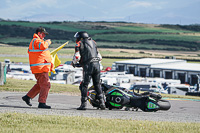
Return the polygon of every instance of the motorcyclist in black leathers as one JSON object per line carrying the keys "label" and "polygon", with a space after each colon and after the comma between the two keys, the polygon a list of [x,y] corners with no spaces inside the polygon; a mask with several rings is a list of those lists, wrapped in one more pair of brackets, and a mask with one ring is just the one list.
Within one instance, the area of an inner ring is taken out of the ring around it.
{"label": "motorcyclist in black leathers", "polygon": [[87,32],[81,31],[82,32],[77,32],[74,36],[76,39],[75,53],[72,61],[72,65],[75,66],[75,63],[76,65],[78,61],[83,68],[83,80],[80,85],[79,88],[81,92],[81,104],[79,108],[76,109],[79,110],[86,110],[87,100],[87,93],[88,85],[90,82],[90,81],[92,77],[94,87],[97,93],[97,96],[99,100],[100,104],[99,109],[100,107],[103,111],[105,108],[105,104],[103,96],[101,87],[100,86],[100,66],[99,62],[101,59],[102,58],[100,54],[97,50],[96,42],[92,40],[91,36],[90,38]]}

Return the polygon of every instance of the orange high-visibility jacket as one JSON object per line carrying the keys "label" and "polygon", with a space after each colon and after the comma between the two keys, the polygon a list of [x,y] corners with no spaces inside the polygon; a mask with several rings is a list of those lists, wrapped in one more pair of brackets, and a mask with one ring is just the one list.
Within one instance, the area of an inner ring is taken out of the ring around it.
{"label": "orange high-visibility jacket", "polygon": [[51,43],[52,42],[48,40],[46,41],[45,41],[41,39],[40,38],[37,34],[34,34],[33,37],[32,41],[30,43],[28,51],[29,57],[29,61],[31,70],[33,74],[38,73],[48,72],[52,71],[53,67],[52,60],[50,53],[50,50],[49,52],[48,47]]}

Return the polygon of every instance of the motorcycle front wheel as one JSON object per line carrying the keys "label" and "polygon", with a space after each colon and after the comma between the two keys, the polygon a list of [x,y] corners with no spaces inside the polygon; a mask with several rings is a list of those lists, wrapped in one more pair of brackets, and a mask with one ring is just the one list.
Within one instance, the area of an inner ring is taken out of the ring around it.
{"label": "motorcycle front wheel", "polygon": [[158,104],[160,108],[158,109],[161,110],[169,110],[171,107],[171,105],[169,101],[165,100],[161,100],[163,99],[159,100],[157,104]]}

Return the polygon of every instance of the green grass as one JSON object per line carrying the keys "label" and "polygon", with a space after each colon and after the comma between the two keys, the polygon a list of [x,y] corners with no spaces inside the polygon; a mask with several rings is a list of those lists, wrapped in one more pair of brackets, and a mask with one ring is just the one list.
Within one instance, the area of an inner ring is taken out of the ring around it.
{"label": "green grass", "polygon": [[[35,27],[35,28],[40,26],[47,27],[52,29],[56,29],[61,30],[75,32],[83,30],[87,30],[87,31],[91,32],[91,34],[108,32],[112,32],[116,31],[121,32],[119,31],[128,32],[154,32],[161,33],[159,32],[168,33],[194,33],[194,31],[181,30],[171,29],[159,27],[149,27],[148,25],[138,26],[134,26],[134,24],[128,26],[124,26],[123,24],[111,23],[107,23],[97,24],[90,22],[70,22],[52,23],[31,22],[25,22],[7,21],[1,21],[0,24],[3,25],[15,25],[29,27]],[[95,26],[100,26],[102,25],[106,25],[107,27],[107,29],[106,30],[102,29],[96,29]],[[113,28],[110,28],[111,27]]]}
{"label": "green grass", "polygon": [[[36,82],[37,81],[25,80],[15,79],[11,78],[7,78],[6,84],[0,87],[0,91],[5,91],[22,92],[28,92],[33,86]],[[50,92],[55,93],[61,93],[66,92],[74,94],[80,94],[80,91],[78,87],[79,86],[66,84],[61,84],[51,83],[51,87]]]}
{"label": "green grass", "polygon": [[11,47],[13,46],[8,47],[2,46],[1,48],[0,46],[1,52],[1,54],[14,55],[28,55],[27,50],[28,52],[28,47],[15,47],[17,46]]}
{"label": "green grass", "polygon": [[156,133],[196,133],[200,132],[200,125],[199,123],[195,123],[171,122],[159,122],[149,121],[127,120],[115,119],[95,118],[91,118],[76,116],[63,116],[41,115],[26,114],[16,113],[0,113],[0,122],[1,120],[0,128],[0,132],[2,133],[13,132],[18,133],[25,132],[50,133],[48,132],[54,133],[58,133],[56,132],[63,133],[99,133],[122,133],[129,132]]}
{"label": "green grass", "polygon": [[[4,46],[0,47],[1,51],[1,54],[14,55],[28,55],[28,47],[15,47],[17,46],[9,47],[2,47]],[[60,55],[73,55],[75,50],[73,49],[66,49],[67,46],[63,48],[57,53]],[[52,51],[56,48],[49,48],[50,51]],[[62,45],[61,43],[59,46]]]}
{"label": "green grass", "polygon": [[74,32],[86,30],[92,35],[92,34],[108,32],[116,31],[112,29],[110,30],[95,30],[92,28],[93,26],[86,23],[72,22],[56,24],[48,23],[32,22],[22,22],[8,21],[4,22],[6,21],[1,21],[0,24],[3,25],[15,25],[27,27],[31,27],[36,28],[40,26],[47,28],[55,29],[56,30],[61,30],[65,31]]}
{"label": "green grass", "polygon": [[[27,48],[28,48],[30,43],[31,39],[29,39],[21,37],[13,38],[15,37],[9,37],[5,38],[0,38],[0,42],[3,42],[5,44],[10,44],[10,46],[17,47],[17,46],[21,46],[21,47],[23,46]],[[60,46],[66,42],[68,41],[65,40],[52,40],[52,45],[48,46],[51,48],[56,48]],[[73,42],[69,41],[69,44],[63,48],[69,48],[69,47],[71,48],[75,46],[75,42]]]}
{"label": "green grass", "polygon": [[[39,26],[47,27],[52,29],[66,31],[71,32],[75,32],[83,30],[87,30],[93,38],[93,39],[106,42],[98,46],[103,47],[121,48],[142,49],[150,49],[171,50],[175,50],[179,51],[183,50],[186,51],[197,50],[199,38],[200,37],[192,34],[199,33],[199,32],[188,31],[186,30],[166,29],[168,28],[154,27],[156,26],[151,27],[147,25],[139,26],[134,26],[134,24],[128,26],[124,26],[123,24],[116,25],[111,23],[99,23],[75,22],[51,23],[27,22],[1,21],[0,24],[3,25],[16,25],[24,27],[33,27],[35,28]],[[30,39],[25,38],[21,37],[9,37],[3,38],[2,34],[0,41],[1,43],[23,46],[29,45]],[[51,40],[55,44],[50,47],[56,47],[62,43],[63,43],[67,40]],[[72,38],[68,47],[74,47],[75,44]],[[106,29],[96,29],[96,27],[100,26],[105,25]],[[189,42],[193,43],[191,49]],[[123,41],[125,43],[119,43]]]}
{"label": "green grass", "polygon": [[[108,47],[116,48],[147,49],[173,50],[182,51],[182,50],[187,51],[195,51],[199,49],[199,32],[191,31],[187,30],[175,29],[165,28],[153,25],[144,24],[122,23],[109,23],[87,22],[55,22],[51,23],[33,22],[8,21],[7,21],[0,21],[0,25],[15,26],[15,25],[20,26],[21,29],[29,27],[35,28],[41,26],[55,30],[65,31],[69,32],[86,31],[90,34],[93,39],[100,41],[106,42],[106,44],[98,45],[105,48]],[[7,44],[18,45],[25,46],[29,44],[30,39],[19,37],[16,34],[14,38],[7,35],[3,39],[4,35],[0,35],[0,42]],[[62,40],[65,38],[61,38],[61,40],[58,40],[59,36],[56,40],[51,41],[56,45],[50,47],[55,47],[62,43],[63,43],[67,40]],[[67,47],[74,47],[74,40],[73,36],[69,39],[70,43]],[[119,43],[124,42],[126,43]]]}
{"label": "green grass", "polygon": [[133,26],[119,26],[121,27],[116,27],[114,28],[121,31],[130,32],[134,32],[149,33],[147,32],[152,33],[184,33],[182,32],[187,33],[194,33],[193,31],[181,30],[170,29],[158,27],[155,27],[151,28],[153,27],[149,27]]}
{"label": "green grass", "polygon": [[0,39],[0,41],[6,43],[6,44],[11,43],[15,43],[20,45],[21,42],[27,42],[27,44],[29,44],[32,38],[29,39],[21,37],[7,37],[9,38],[4,38]]}
{"label": "green grass", "polygon": [[[15,57],[9,56],[11,57],[7,56],[9,57],[0,57],[0,62],[4,62],[5,59],[10,59],[11,62],[15,62],[16,63],[21,62],[25,64],[29,63],[29,61],[28,57]],[[117,61],[126,60],[124,59],[115,59],[103,58],[102,62],[101,62],[104,67],[109,67],[107,66],[111,67],[114,62]],[[69,58],[58,58],[61,60],[61,64],[63,64],[67,61],[71,61],[73,59]]]}
{"label": "green grass", "polygon": [[200,63],[198,60],[198,62],[196,61],[186,61],[189,63]]}
{"label": "green grass", "polygon": [[8,25],[12,26],[10,25],[15,25],[27,27],[32,27],[36,28],[41,26],[44,27],[54,29],[65,30],[63,31],[67,30],[65,31],[71,31],[76,32],[74,31],[78,31],[81,29],[76,28],[66,25],[61,25],[51,24],[36,22],[30,22],[32,23],[28,22],[20,22],[10,21],[6,22],[2,21],[0,23],[2,25]]}
{"label": "green grass", "polygon": [[[0,57],[0,62],[4,62],[5,59],[10,59],[12,63],[13,62],[16,62],[29,63],[28,55],[27,50],[29,48],[25,47],[0,47],[2,51],[1,50],[1,54],[9,55],[5,57]],[[58,56],[73,56],[74,52],[74,48],[69,49],[65,48],[62,49],[58,52]],[[113,52],[105,50],[100,50],[101,55],[104,56],[115,56],[120,54],[120,56],[124,56],[128,54],[126,53]],[[103,66],[112,66],[112,63],[116,61],[123,60],[121,59],[113,59],[103,58],[102,63]],[[59,57],[59,60],[60,58],[62,64],[63,64],[67,61],[71,61],[73,59],[71,58],[63,58]],[[12,57],[16,55],[25,55],[28,57]],[[51,51],[56,48],[50,48],[50,52]]]}
{"label": "green grass", "polygon": [[29,61],[28,57],[18,57],[9,56],[5,57],[0,57],[0,62],[4,62],[5,59],[10,59],[11,62],[19,63],[20,62],[24,63],[28,63]]}
{"label": "green grass", "polygon": [[[141,49],[156,50],[156,49],[163,50],[173,49],[174,51],[178,50],[176,51],[188,51],[191,49],[183,46],[177,46],[179,47],[175,46],[171,45],[172,46],[168,45],[159,45],[151,44],[147,42],[141,43],[133,43],[123,42],[125,43],[119,42],[108,42],[110,43],[106,42],[98,42],[98,47],[102,47],[100,48],[104,47],[108,49],[111,48],[117,48],[132,49]],[[117,53],[118,57],[120,55],[121,57],[121,54]],[[108,54],[114,53],[112,52]],[[128,56],[130,56],[129,54]]]}
{"label": "green grass", "polygon": [[196,96],[188,96],[178,95],[166,94],[162,94],[161,93],[162,97],[166,98],[170,98],[168,99],[173,98],[171,99],[176,98],[177,98],[180,99],[178,98],[185,99],[193,99],[200,100],[200,97]]}
{"label": "green grass", "polygon": [[170,40],[181,41],[185,41],[192,42],[199,41],[199,36],[186,35],[172,34],[127,34],[121,33],[123,34],[104,34],[96,35],[93,37],[96,41],[98,39],[110,41],[124,41],[128,42],[129,41],[133,41],[137,42],[143,40],[155,39],[156,40]]}
{"label": "green grass", "polygon": [[103,58],[101,62],[104,67],[105,70],[107,66],[108,67],[111,67],[112,65],[115,61],[120,61],[125,60],[127,59],[115,59]]}

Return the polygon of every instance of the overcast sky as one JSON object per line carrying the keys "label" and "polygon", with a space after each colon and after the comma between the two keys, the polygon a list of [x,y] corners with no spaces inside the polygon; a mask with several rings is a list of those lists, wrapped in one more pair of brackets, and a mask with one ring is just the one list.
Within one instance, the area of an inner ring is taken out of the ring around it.
{"label": "overcast sky", "polygon": [[6,19],[17,20],[40,21],[123,21],[141,23],[168,24],[183,24],[181,25],[190,24],[200,24],[200,0],[0,0],[0,18]]}

